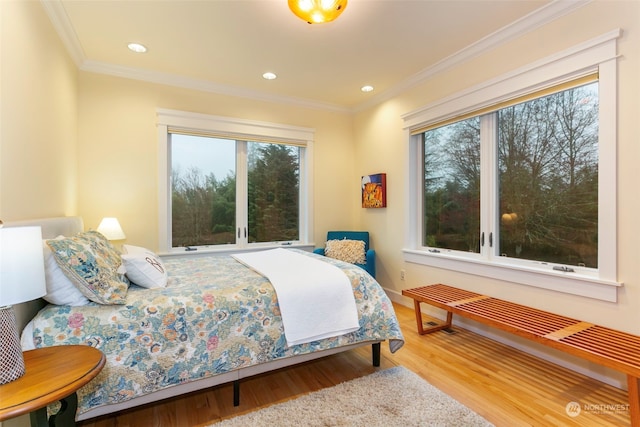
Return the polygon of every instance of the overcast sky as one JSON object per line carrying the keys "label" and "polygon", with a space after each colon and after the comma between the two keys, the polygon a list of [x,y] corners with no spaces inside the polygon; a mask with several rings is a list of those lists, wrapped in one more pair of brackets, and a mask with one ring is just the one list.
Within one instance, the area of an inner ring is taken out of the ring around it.
{"label": "overcast sky", "polygon": [[172,148],[171,152],[172,158],[172,169],[178,169],[183,173],[193,167],[197,168],[206,175],[213,172],[217,180],[222,180],[228,175],[230,171],[235,171],[235,141],[205,137],[189,136],[176,134],[172,134],[171,139]]}

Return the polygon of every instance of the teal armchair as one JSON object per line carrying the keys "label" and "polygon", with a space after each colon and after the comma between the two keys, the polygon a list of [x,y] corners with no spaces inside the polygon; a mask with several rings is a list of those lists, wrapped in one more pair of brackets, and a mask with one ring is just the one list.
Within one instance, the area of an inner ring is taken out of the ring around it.
{"label": "teal armchair", "polygon": [[[329,231],[327,234],[327,240],[341,240],[345,239],[350,240],[360,240],[365,242],[365,264],[355,264],[368,272],[371,276],[375,278],[375,250],[371,249],[369,245],[369,232],[363,231]],[[325,256],[325,248],[314,248],[314,253]]]}

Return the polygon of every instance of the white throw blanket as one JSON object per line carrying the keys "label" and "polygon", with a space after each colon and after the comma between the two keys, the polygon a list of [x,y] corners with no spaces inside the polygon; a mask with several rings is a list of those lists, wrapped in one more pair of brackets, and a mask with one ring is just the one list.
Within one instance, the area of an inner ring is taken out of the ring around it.
{"label": "white throw blanket", "polygon": [[231,255],[236,259],[269,279],[276,291],[284,327],[285,337],[288,345],[291,346],[325,338],[342,335],[359,329],[358,314],[352,287],[348,277],[337,267],[326,262],[285,249],[276,249]]}

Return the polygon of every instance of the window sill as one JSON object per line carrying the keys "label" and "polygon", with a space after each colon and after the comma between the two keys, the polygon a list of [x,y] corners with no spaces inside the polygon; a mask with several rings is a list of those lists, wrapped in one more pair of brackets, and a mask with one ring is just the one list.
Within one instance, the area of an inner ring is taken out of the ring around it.
{"label": "window sill", "polygon": [[167,252],[164,252],[157,254],[163,258],[172,258],[216,255],[227,255],[237,253],[249,252],[279,248],[295,248],[311,252],[316,247],[311,243],[309,244],[295,243],[286,245],[278,244],[264,244],[243,248],[233,245],[201,246],[194,250],[188,251],[183,248],[174,248]]}
{"label": "window sill", "polygon": [[404,261],[412,263],[451,270],[459,272],[521,284],[610,302],[617,302],[617,289],[623,285],[618,282],[600,279],[577,273],[567,273],[520,266],[492,263],[484,260],[464,258],[445,253],[427,253],[421,250],[403,249]]}

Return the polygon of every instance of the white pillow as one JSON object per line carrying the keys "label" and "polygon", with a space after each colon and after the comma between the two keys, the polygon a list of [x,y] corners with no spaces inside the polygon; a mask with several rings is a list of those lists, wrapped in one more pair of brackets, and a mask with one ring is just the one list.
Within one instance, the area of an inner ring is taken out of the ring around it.
{"label": "white pillow", "polygon": [[123,245],[123,253],[121,257],[126,270],[126,277],[133,283],[139,286],[147,288],[154,288],[165,287],[167,283],[167,273],[163,263],[159,256],[150,250],[140,247],[129,245]]}
{"label": "white pillow", "polygon": [[[45,240],[43,243],[43,249],[45,268],[45,276],[47,293],[43,298],[51,304],[60,305],[79,306],[86,305],[90,302],[67,277],[60,268],[49,246],[47,245]],[[60,236],[55,239],[61,239],[65,237]]]}

